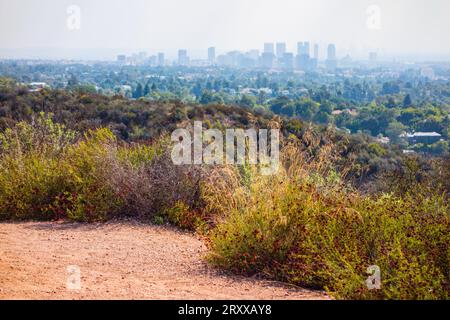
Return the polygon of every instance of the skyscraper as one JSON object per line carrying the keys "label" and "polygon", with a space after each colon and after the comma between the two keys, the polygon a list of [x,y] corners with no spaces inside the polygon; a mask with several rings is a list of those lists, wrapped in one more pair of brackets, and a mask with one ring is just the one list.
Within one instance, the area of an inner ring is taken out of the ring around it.
{"label": "skyscraper", "polygon": [[316,44],[315,43],[314,48],[313,58],[317,60],[319,59],[319,46],[320,45]]}
{"label": "skyscraper", "polygon": [[268,52],[264,52],[261,57],[261,66],[266,69],[270,69],[273,68],[274,60],[275,57],[273,53]]}
{"label": "skyscraper", "polygon": [[310,46],[309,42],[298,42],[297,45],[297,54],[301,56],[302,55],[308,56],[309,59],[310,53]]}
{"label": "skyscraper", "polygon": [[319,54],[319,45],[315,43],[313,51],[313,56],[310,60],[309,67],[311,70],[315,70],[318,66]]}
{"label": "skyscraper", "polygon": [[273,55],[274,53],[274,44],[272,43],[265,43],[264,46],[264,53],[269,53]]}
{"label": "skyscraper", "polygon": [[276,43],[276,56],[279,58],[283,58],[285,53],[286,53],[286,43]]}
{"label": "skyscraper", "polygon": [[336,68],[337,66],[336,52],[336,48],[334,44],[330,44],[328,45],[327,54],[327,59],[326,64],[327,68],[332,70]]}
{"label": "skyscraper", "polygon": [[309,69],[310,65],[310,46],[309,42],[298,42],[297,47],[297,68],[304,70],[305,70]]}
{"label": "skyscraper", "polygon": [[336,60],[336,48],[334,44],[330,44],[328,45],[327,56],[327,60]]}
{"label": "skyscraper", "polygon": [[158,53],[158,66],[164,66],[165,64],[165,57],[164,53],[160,53],[162,52]]}
{"label": "skyscraper", "polygon": [[294,54],[292,53],[284,53],[283,58],[280,60],[282,61],[281,66],[284,70],[288,71],[292,71],[294,68]]}
{"label": "skyscraper", "polygon": [[180,49],[178,52],[178,65],[183,66],[187,66],[189,63],[189,57],[187,55],[187,50]]}
{"label": "skyscraper", "polygon": [[210,64],[214,64],[216,60],[216,52],[215,47],[212,47],[208,48],[208,60]]}

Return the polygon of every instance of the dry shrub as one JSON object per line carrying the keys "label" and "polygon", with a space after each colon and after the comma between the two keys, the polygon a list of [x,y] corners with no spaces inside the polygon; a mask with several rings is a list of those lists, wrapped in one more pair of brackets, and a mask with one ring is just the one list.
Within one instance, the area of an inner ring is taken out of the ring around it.
{"label": "dry shrub", "polygon": [[[399,197],[390,194],[367,196],[362,195],[345,184],[343,177],[333,169],[334,146],[319,140],[306,148],[294,140],[285,146],[282,152],[283,168],[277,175],[264,177],[253,171],[248,187],[242,193],[242,186],[238,187],[227,207],[228,213],[211,233],[209,261],[218,266],[248,275],[261,274],[267,277],[314,288],[325,288],[337,298],[372,299],[444,299],[449,297],[450,230],[448,198],[439,193],[427,194],[419,191]],[[381,268],[381,290],[369,290],[365,282],[368,277],[367,268],[375,264]]]}

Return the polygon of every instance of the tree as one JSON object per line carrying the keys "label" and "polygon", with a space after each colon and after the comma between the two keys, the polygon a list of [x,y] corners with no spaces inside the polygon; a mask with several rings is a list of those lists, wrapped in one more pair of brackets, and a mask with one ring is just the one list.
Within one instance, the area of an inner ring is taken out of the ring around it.
{"label": "tree", "polygon": [[256,104],[256,98],[252,96],[243,94],[239,102],[239,105],[245,107],[249,108],[253,108]]}
{"label": "tree", "polygon": [[402,133],[406,131],[407,127],[400,123],[401,122],[394,121],[390,123],[389,124],[386,130],[386,134],[389,138],[392,143],[394,143],[399,144],[403,142],[403,140],[400,136]]}
{"label": "tree", "polygon": [[387,82],[383,84],[382,90],[382,94],[398,94],[400,91],[400,86],[395,82]]}
{"label": "tree", "polygon": [[68,86],[71,87],[77,86],[79,82],[78,81],[77,77],[73,74],[72,74],[68,82]]}
{"label": "tree", "polygon": [[297,103],[296,104],[296,115],[307,121],[311,120],[317,112],[319,108],[317,103],[316,103],[308,98],[307,99],[303,99]]}
{"label": "tree", "polygon": [[331,122],[332,117],[327,113],[322,111],[319,111],[314,117],[314,121],[315,121],[322,124],[326,124],[330,122]]}
{"label": "tree", "polygon": [[294,107],[293,103],[290,103],[286,105],[281,109],[281,114],[285,115],[289,117],[293,117],[295,113],[295,105]]}
{"label": "tree", "polygon": [[266,99],[266,95],[264,91],[260,90],[262,91],[259,91],[257,101],[258,104],[263,105]]}
{"label": "tree", "polygon": [[143,96],[143,88],[141,83],[138,83],[138,84],[135,91],[133,95],[133,98],[137,99]]}
{"label": "tree", "polygon": [[412,100],[410,94],[407,94],[404,99],[403,104],[404,107],[408,107],[412,106]]}
{"label": "tree", "polygon": [[390,96],[387,102],[386,105],[387,108],[394,108],[396,107],[396,103],[395,99],[391,96],[391,98]]}
{"label": "tree", "polygon": [[205,90],[204,90],[202,95],[199,101],[202,104],[206,105],[212,103],[214,99],[213,93],[211,91]]}
{"label": "tree", "polygon": [[446,141],[438,141],[430,146],[430,152],[433,154],[443,156],[448,154],[449,152],[449,143]]}
{"label": "tree", "polygon": [[150,88],[149,83],[147,83],[144,88],[144,94],[142,95],[147,96],[149,93],[150,95]]}
{"label": "tree", "polygon": [[270,107],[271,111],[277,114],[280,114],[283,107],[288,104],[290,103],[290,99],[288,97],[282,96],[275,99],[270,102]]}
{"label": "tree", "polygon": [[333,106],[330,102],[326,101],[320,104],[319,111],[324,113],[331,114],[333,111]]}

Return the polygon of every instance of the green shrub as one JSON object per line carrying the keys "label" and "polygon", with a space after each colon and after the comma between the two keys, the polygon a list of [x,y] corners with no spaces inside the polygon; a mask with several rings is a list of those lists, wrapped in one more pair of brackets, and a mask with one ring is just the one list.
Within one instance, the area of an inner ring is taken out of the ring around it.
{"label": "green shrub", "polygon": [[67,159],[72,177],[74,194],[71,198],[73,204],[73,208],[67,212],[69,218],[75,220],[82,221],[105,220],[107,216],[116,213],[119,209],[121,204],[121,200],[119,196],[109,184],[109,176],[114,174],[112,165],[115,160],[115,138],[111,131],[107,129],[98,129],[94,131],[89,131],[84,135],[84,139],[73,145],[68,150],[67,155]]}
{"label": "green shrub", "polygon": [[81,139],[75,140],[76,134],[63,126],[52,122],[51,117],[41,114],[33,124],[22,122],[0,134],[1,147],[0,160],[0,217],[4,219],[35,219],[44,220],[64,218],[80,221],[104,220],[108,214],[114,213],[121,201],[107,183],[109,174],[111,173],[109,156],[114,148],[114,136],[108,129],[101,129],[89,132]]}
{"label": "green shrub", "polygon": [[[370,299],[448,299],[450,287],[449,265],[450,261],[450,227],[448,199],[444,195],[420,193],[420,186],[417,193],[406,194],[402,197],[387,195],[363,196],[345,186],[332,169],[318,170],[323,164],[301,161],[296,163],[289,156],[290,164],[287,169],[272,177],[263,177],[253,174],[249,188],[237,188],[228,208],[229,212],[211,233],[209,261],[218,266],[240,273],[253,275],[258,273],[270,278],[314,288],[324,288],[337,298]],[[367,268],[374,265],[381,269],[381,290],[369,290],[365,282],[368,277]]]}

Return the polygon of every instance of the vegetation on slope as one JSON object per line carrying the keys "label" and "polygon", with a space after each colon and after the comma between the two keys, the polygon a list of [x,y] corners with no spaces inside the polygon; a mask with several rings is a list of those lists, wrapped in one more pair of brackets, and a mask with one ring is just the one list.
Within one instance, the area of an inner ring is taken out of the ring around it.
{"label": "vegetation on slope", "polygon": [[[274,176],[261,176],[257,166],[175,166],[170,159],[170,144],[163,132],[153,135],[151,140],[125,140],[113,133],[114,121],[94,122],[82,130],[76,117],[88,117],[67,105],[62,109],[54,108],[59,116],[32,111],[28,114],[16,113],[31,102],[12,104],[13,96],[1,101],[1,106],[8,106],[11,116],[4,117],[9,124],[0,133],[0,219],[16,220],[31,219],[45,220],[66,219],[77,221],[103,221],[116,216],[130,216],[162,223],[166,221],[187,229],[196,230],[204,235],[210,249],[209,261],[215,265],[240,273],[257,274],[303,286],[327,289],[338,298],[417,299],[449,299],[450,232],[449,201],[450,162],[446,157],[428,160],[414,156],[402,156],[390,164],[386,162],[361,192],[347,175],[353,174],[368,150],[380,155],[380,161],[389,161],[387,156],[391,151],[377,144],[352,143],[353,138],[336,134],[333,130],[308,128],[301,122],[259,118],[230,107],[200,107],[181,105],[147,106],[142,102],[129,102],[122,100],[124,110],[142,112],[154,109],[161,111],[158,120],[164,119],[174,127],[185,125],[196,117],[203,117],[205,126],[218,126],[226,123],[232,126],[269,126],[269,121],[280,121],[284,134],[282,141],[282,169]],[[367,268],[374,265],[381,269],[381,290],[370,290],[366,287]],[[108,103],[107,112],[114,113],[116,101],[105,98]],[[182,115],[176,122],[171,118],[178,108]],[[21,98],[33,99],[37,96],[24,93]],[[203,114],[190,117],[182,111]],[[59,93],[49,92],[37,94],[51,96]],[[74,119],[63,116],[66,110]],[[89,110],[96,112],[93,102]],[[224,117],[215,124],[216,117]]]}

